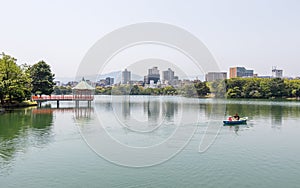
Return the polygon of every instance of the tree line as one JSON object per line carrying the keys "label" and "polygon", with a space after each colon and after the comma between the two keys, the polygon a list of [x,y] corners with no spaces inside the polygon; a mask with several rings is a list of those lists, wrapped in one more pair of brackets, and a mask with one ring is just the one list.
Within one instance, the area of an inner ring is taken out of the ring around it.
{"label": "tree line", "polygon": [[134,85],[120,85],[108,87],[105,87],[97,86],[95,90],[95,94],[104,95],[180,95],[188,97],[203,97],[207,96],[210,92],[210,90],[206,82],[202,82],[198,80],[196,81],[195,81],[191,84],[187,84],[183,86],[176,88],[172,86],[168,86],[160,88],[146,88],[142,86]]}
{"label": "tree line", "polygon": [[230,79],[221,80],[215,81],[210,83],[211,92],[215,94],[217,97],[238,98],[250,98],[258,99],[281,98],[300,98],[300,80],[298,79],[288,80],[290,79],[274,78],[232,78]]}
{"label": "tree line", "polygon": [[36,95],[40,95],[44,94],[49,95],[53,92],[53,86],[55,85],[54,80],[54,74],[52,74],[50,66],[45,62],[41,61],[31,66],[26,64],[18,65],[17,63],[17,59],[9,55],[2,53],[0,59],[0,95],[1,105],[8,103],[21,102],[25,100],[30,99],[32,94]]}

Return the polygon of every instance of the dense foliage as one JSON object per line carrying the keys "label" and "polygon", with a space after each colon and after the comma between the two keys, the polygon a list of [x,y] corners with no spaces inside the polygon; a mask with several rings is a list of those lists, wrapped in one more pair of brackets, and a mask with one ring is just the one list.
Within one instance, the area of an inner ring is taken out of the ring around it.
{"label": "dense foliage", "polygon": [[40,95],[44,94],[47,95],[51,95],[54,90],[55,83],[54,82],[54,74],[52,74],[51,69],[49,65],[43,61],[40,61],[32,66],[30,69],[30,74],[32,81],[32,93]]}
{"label": "dense foliage", "polygon": [[54,90],[52,94],[57,95],[68,95],[72,94],[72,87],[70,86],[56,86],[55,85]]}
{"label": "dense foliage", "polygon": [[53,81],[55,75],[51,73],[50,66],[46,64],[46,63],[42,61],[35,64],[32,67],[25,64],[20,66],[16,64],[17,60],[15,58],[5,54],[6,53],[2,53],[0,60],[0,97],[1,105],[7,104],[11,104],[15,102],[21,102],[27,99],[30,99],[32,93],[37,94],[45,94],[50,95],[53,91],[53,87],[55,84]]}
{"label": "dense foliage", "polygon": [[168,86],[161,88],[144,88],[143,86],[133,85],[123,85],[108,87],[99,87],[101,86],[96,87],[95,94],[110,95],[163,95],[180,95],[190,97],[204,97],[211,92],[206,82],[196,81],[192,84],[188,84],[183,86],[179,88],[175,88],[172,86]]}
{"label": "dense foliage", "polygon": [[231,79],[227,79],[223,81],[216,81],[210,84],[211,91],[217,95],[226,97],[231,98],[259,98],[263,99],[274,98],[300,98],[300,80],[298,79],[291,80],[278,78],[233,78]]}
{"label": "dense foliage", "polygon": [[30,98],[31,92],[30,82],[31,82],[29,75],[28,68],[28,66],[24,65],[19,67],[16,63],[16,59],[10,56],[3,53],[1,54],[0,63],[0,96],[1,104],[3,105],[5,101],[9,101],[11,104],[13,100],[15,100],[19,102],[23,101],[26,98]]}

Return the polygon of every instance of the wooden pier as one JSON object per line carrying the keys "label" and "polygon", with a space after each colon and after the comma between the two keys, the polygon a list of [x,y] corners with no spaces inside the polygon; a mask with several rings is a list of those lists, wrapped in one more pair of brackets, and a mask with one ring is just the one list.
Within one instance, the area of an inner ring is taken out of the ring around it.
{"label": "wooden pier", "polygon": [[93,95],[81,95],[83,96],[77,95],[53,95],[51,96],[32,96],[32,100],[37,102],[38,103],[38,107],[41,107],[42,102],[52,101],[56,101],[57,103],[57,108],[59,108],[60,101],[75,101],[75,106],[78,107],[79,107],[79,102],[82,101],[87,101],[90,108],[91,104],[91,101],[95,100]]}

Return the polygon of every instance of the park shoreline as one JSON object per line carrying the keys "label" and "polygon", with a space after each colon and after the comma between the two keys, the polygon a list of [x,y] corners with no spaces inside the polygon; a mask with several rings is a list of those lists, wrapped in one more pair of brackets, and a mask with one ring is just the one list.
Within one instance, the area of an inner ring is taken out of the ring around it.
{"label": "park shoreline", "polygon": [[13,108],[21,108],[28,107],[37,106],[37,103],[29,100],[28,101],[24,101],[19,103],[10,103],[2,105],[0,105],[0,114],[5,113],[6,109]]}

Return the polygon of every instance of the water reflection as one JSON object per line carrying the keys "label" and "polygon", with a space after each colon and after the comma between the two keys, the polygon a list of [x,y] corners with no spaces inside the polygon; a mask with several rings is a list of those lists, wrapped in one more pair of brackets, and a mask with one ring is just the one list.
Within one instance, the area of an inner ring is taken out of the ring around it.
{"label": "water reflection", "polygon": [[[171,121],[174,119],[174,115],[179,112],[178,111],[178,103],[173,101],[150,100],[139,101],[133,100],[129,97],[128,96],[124,96],[121,101],[114,101],[110,104],[110,108],[107,108],[107,103],[104,103],[104,104],[106,111],[114,112],[117,117],[121,120],[119,121],[128,121],[132,120],[132,118],[136,119],[137,121],[146,122],[153,124],[155,124],[159,123],[162,118],[164,119],[165,118]],[[102,108],[102,105],[97,107]]]}
{"label": "water reflection", "polygon": [[244,124],[230,125],[232,126],[227,125],[223,125],[223,128],[227,129],[233,132],[238,136],[241,136],[240,132],[241,134],[241,132],[251,130],[253,127],[254,126],[250,123],[246,123],[248,124]]}
{"label": "water reflection", "polygon": [[1,120],[0,129],[0,167],[2,168],[10,162],[19,153],[24,153],[28,147],[43,147],[48,144],[52,141],[53,134],[52,133],[53,115],[52,111],[46,110],[41,109],[41,111],[33,108],[28,108],[24,109],[20,109],[9,112],[4,114],[0,116]]}
{"label": "water reflection", "polygon": [[163,113],[167,116],[165,117],[169,120],[172,120],[174,116],[174,114],[177,114],[178,112],[178,103],[169,102],[165,102],[165,107],[164,109],[163,107],[164,111]]}
{"label": "water reflection", "polygon": [[282,125],[282,121],[283,111],[284,111],[282,106],[271,106],[271,126],[272,128],[276,128],[280,129]]}
{"label": "water reflection", "polygon": [[238,132],[240,127],[241,126],[237,125],[235,127],[234,125],[234,130],[235,134],[239,135],[238,134]]}
{"label": "water reflection", "polygon": [[92,107],[85,107],[81,108],[74,108],[73,110],[75,115],[75,119],[78,120],[90,120],[92,117],[93,112],[94,114],[94,108]]}
{"label": "water reflection", "polygon": [[130,117],[131,112],[130,108],[131,109],[130,99],[126,100],[124,100],[121,104],[122,114],[124,119],[128,119],[126,118]]}
{"label": "water reflection", "polygon": [[148,119],[148,121],[153,122],[155,124],[157,123],[159,119],[161,114],[160,115],[161,111],[161,103],[158,101],[146,101],[148,102],[144,103],[144,111],[146,112]]}
{"label": "water reflection", "polygon": [[[95,111],[99,120],[97,125],[101,124],[111,136],[123,143],[128,143],[128,145],[145,147],[154,143],[158,143],[169,137],[180,126],[189,125],[190,129],[194,128],[200,118],[198,116],[205,117],[203,110],[200,110],[199,104],[194,102],[186,103],[179,97],[144,96],[113,96],[112,98],[104,97],[100,100],[96,102]],[[108,100],[110,103],[112,108],[106,108]],[[136,139],[143,140],[143,142],[139,141],[135,141]],[[90,126],[86,129],[89,129],[93,126]]]}

